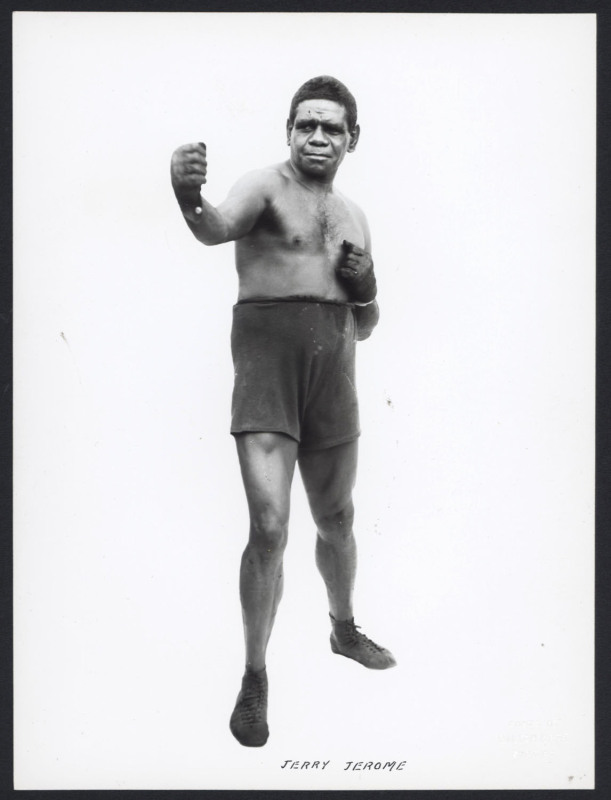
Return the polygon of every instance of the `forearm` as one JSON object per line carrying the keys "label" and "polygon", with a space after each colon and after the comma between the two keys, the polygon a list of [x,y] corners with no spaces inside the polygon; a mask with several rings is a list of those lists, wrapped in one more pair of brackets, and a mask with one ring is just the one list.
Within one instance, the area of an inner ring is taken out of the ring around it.
{"label": "forearm", "polygon": [[195,237],[205,245],[215,245],[229,241],[228,226],[223,216],[207,201],[200,194],[196,197],[184,198],[177,198],[185,221]]}
{"label": "forearm", "polygon": [[357,340],[361,341],[368,338],[378,323],[380,314],[379,307],[376,299],[365,305],[355,305],[355,311],[357,327]]}

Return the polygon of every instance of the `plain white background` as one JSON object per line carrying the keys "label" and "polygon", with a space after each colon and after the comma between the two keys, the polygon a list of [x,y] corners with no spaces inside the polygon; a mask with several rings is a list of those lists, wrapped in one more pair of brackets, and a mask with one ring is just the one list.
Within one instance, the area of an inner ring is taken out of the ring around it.
{"label": "plain white background", "polygon": [[[16,787],[20,789],[377,789],[591,788],[593,784],[593,430],[594,390],[595,17],[591,15],[131,14],[17,13],[15,20],[15,547]],[[336,75],[353,90],[359,105],[362,140],[343,165],[336,184],[366,210],[372,231],[383,319],[373,337],[359,346],[358,373],[363,428],[356,521],[360,560],[356,597],[357,620],[367,633],[396,652],[398,668],[375,674],[330,653],[325,595],[313,558],[314,532],[299,480],[295,480],[285,591],[269,653],[271,739],[260,751],[240,748],[227,729],[244,662],[236,575],[249,524],[228,420],[232,377],[228,332],[237,288],[231,245],[205,249],[190,236],[168,184],[170,154],[182,142],[203,140],[209,148],[208,198],[215,204],[245,171],[288,158],[284,130],[291,95],[303,81],[321,72]],[[402,772],[344,771],[346,761],[407,761]],[[285,760],[331,762],[324,771],[280,769]]]}

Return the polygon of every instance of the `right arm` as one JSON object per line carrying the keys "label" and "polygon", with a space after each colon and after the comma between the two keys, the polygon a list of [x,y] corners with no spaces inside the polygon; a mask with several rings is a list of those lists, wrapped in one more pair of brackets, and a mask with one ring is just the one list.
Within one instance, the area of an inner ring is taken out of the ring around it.
{"label": "right arm", "polygon": [[229,193],[225,201],[217,207],[213,206],[201,196],[201,185],[205,183],[207,173],[206,148],[203,142],[181,146],[172,154],[171,169],[172,185],[185,220],[195,237],[208,246],[236,240],[247,234],[253,227],[266,206],[269,194],[265,173],[261,171],[248,174],[236,183]]}

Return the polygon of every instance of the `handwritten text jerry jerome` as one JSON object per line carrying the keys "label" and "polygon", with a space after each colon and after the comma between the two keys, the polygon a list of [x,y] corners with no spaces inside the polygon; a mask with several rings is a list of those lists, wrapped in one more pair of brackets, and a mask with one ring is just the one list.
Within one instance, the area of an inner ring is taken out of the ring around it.
{"label": "handwritten text jerry jerome", "polygon": [[[363,762],[348,761],[344,763],[343,770],[362,771],[368,770],[377,771],[401,771],[405,768],[406,761],[396,762],[398,761],[386,762],[379,761],[375,762],[371,761]],[[281,765],[281,769],[295,769],[300,770],[304,769],[309,770],[316,769],[324,770],[331,764],[330,760],[324,761],[303,761],[287,760]]]}

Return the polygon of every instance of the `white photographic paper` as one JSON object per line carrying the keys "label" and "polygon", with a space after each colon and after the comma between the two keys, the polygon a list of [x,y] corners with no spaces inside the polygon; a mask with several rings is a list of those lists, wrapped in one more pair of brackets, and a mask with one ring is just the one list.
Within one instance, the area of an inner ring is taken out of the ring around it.
{"label": "white photographic paper", "polygon": [[[17,789],[556,789],[593,787],[595,127],[595,15],[23,13],[14,14],[15,416],[15,783]],[[242,748],[227,727],[244,667],[237,570],[248,532],[248,516],[229,424],[232,371],[228,332],[237,291],[232,245],[204,248],[190,235],[174,199],[169,178],[170,153],[183,142],[206,141],[208,151],[207,199],[217,204],[243,173],[288,158],[284,128],[291,97],[302,82],[318,74],[333,74],[351,89],[358,103],[362,139],[341,167],[336,184],[365,210],[371,227],[382,317],[373,337],[357,346],[362,432],[355,501],[359,565],[356,588],[356,620],[367,634],[394,651],[398,668],[377,674],[331,654],[325,591],[314,564],[314,526],[296,475],[282,602],[268,652],[271,739],[263,749]]]}

